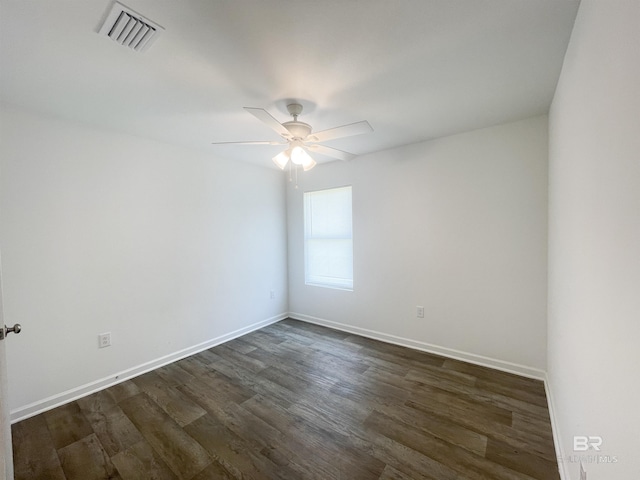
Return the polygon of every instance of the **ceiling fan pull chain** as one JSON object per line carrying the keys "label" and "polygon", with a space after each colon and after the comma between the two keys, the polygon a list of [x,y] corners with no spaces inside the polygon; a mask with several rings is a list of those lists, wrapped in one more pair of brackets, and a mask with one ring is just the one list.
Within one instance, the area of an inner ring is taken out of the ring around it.
{"label": "ceiling fan pull chain", "polygon": [[292,182],[292,162],[289,162],[289,182]]}

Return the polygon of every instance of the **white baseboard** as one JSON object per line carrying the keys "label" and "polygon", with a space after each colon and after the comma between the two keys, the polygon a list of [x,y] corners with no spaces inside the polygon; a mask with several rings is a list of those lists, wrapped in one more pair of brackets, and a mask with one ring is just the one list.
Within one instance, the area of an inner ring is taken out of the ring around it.
{"label": "white baseboard", "polygon": [[332,321],[294,312],[290,312],[288,317],[298,320],[323,326],[351,333],[381,341],[431,353],[458,360],[515,374],[526,377],[544,381],[546,377],[546,373],[542,370],[518,364],[444,347],[410,339],[372,330]]}
{"label": "white baseboard", "polygon": [[567,470],[567,464],[565,460],[564,450],[562,445],[560,432],[555,409],[553,396],[547,374],[545,373],[544,383],[547,400],[548,409],[550,418],[555,449],[558,466],[561,480],[570,480],[570,476]]}
{"label": "white baseboard", "polygon": [[49,410],[130,379],[160,367],[195,354],[282,320],[288,317],[287,313],[278,315],[206,341],[161,357],[92,382],[85,384],[16,409],[11,411],[11,423],[15,423]]}

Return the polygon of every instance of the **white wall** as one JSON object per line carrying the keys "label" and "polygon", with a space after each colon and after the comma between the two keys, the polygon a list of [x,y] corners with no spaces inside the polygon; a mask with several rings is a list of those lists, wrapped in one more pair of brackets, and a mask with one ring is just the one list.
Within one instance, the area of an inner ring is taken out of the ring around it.
{"label": "white wall", "polygon": [[600,455],[618,459],[616,464],[585,464],[589,480],[640,479],[640,456],[638,449],[640,426],[640,346],[640,186],[640,2],[635,0],[610,2],[582,0],[550,114],[549,303],[548,369],[555,415],[563,450],[563,467],[573,480],[579,479],[579,466],[575,455],[585,455],[587,462],[594,459],[597,451],[573,452],[573,436],[601,436],[603,440]]}
{"label": "white wall", "polygon": [[[511,368],[526,374],[541,375],[546,366],[547,158],[547,120],[544,116],[363,156],[348,163],[335,162],[322,165],[299,175],[299,189],[288,186],[289,264],[289,287],[290,309],[294,317],[316,321],[418,347],[431,349],[504,368]],[[353,184],[354,261],[354,292],[348,292],[304,285],[303,210],[303,191]],[[425,306],[425,319],[416,319],[416,305]]]}
{"label": "white wall", "polygon": [[[283,314],[288,310],[286,252],[286,215],[284,178],[281,172],[218,159],[211,155],[7,108],[2,113],[0,242],[1,246],[6,323],[21,323],[24,331],[8,343],[10,404],[13,411],[73,389]],[[97,349],[97,334],[111,331],[112,347]],[[272,288],[276,294],[275,300],[269,299]]]}

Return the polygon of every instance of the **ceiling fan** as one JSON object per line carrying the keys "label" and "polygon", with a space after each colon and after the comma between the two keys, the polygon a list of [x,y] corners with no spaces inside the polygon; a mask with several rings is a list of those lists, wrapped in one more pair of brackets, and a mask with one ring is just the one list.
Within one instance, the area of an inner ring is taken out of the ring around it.
{"label": "ceiling fan", "polygon": [[287,145],[286,149],[273,158],[274,163],[283,171],[290,159],[293,165],[300,165],[306,171],[314,167],[316,163],[308,152],[316,153],[345,161],[353,159],[356,155],[321,144],[323,142],[330,140],[372,132],[372,128],[366,120],[336,127],[313,133],[311,125],[297,120],[303,109],[302,105],[295,103],[287,104],[287,109],[294,120],[280,124],[271,114],[261,108],[245,107],[244,109],[253,115],[281,136],[281,141],[213,142],[214,145],[228,144],[247,145]]}

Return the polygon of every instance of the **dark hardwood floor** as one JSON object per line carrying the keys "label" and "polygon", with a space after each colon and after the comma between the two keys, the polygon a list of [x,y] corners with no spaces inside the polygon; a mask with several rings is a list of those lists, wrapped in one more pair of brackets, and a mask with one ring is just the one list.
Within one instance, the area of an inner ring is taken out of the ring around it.
{"label": "dark hardwood floor", "polygon": [[227,343],[13,425],[16,479],[124,479],[386,479],[529,479],[550,480],[559,479],[545,394],[542,382],[292,320],[286,320]]}

